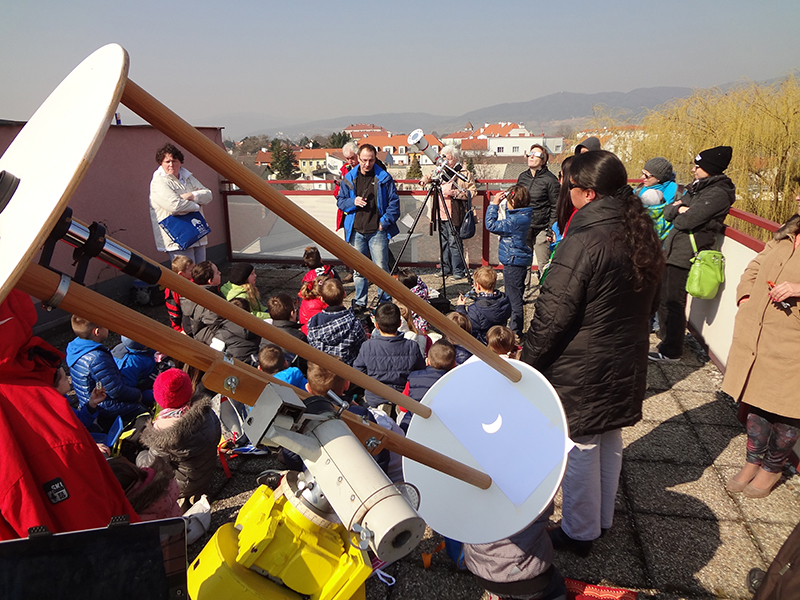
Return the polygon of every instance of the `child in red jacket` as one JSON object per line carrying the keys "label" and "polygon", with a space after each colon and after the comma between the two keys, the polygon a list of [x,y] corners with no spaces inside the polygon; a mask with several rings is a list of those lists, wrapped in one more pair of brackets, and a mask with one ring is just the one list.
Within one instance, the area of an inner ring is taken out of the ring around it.
{"label": "child in red jacket", "polygon": [[308,335],[308,324],[313,316],[323,311],[328,305],[322,298],[322,285],[332,277],[325,275],[320,275],[311,281],[305,283],[298,294],[302,300],[299,312],[299,321],[301,325],[301,330],[304,334]]}

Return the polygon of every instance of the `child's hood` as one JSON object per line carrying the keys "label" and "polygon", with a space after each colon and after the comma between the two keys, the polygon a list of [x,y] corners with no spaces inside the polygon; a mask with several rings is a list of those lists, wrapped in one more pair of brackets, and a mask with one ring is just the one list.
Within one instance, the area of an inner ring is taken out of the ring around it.
{"label": "child's hood", "polygon": [[67,352],[66,357],[67,365],[71,367],[83,356],[88,353],[98,349],[107,350],[102,343],[92,340],[88,340],[80,338],[76,338],[67,345]]}

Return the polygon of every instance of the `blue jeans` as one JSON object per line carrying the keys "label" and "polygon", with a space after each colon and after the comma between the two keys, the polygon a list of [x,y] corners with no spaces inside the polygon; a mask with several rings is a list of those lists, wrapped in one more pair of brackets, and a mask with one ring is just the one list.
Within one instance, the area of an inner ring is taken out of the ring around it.
{"label": "blue jeans", "polygon": [[522,266],[504,265],[503,274],[505,288],[505,292],[510,302],[512,311],[509,326],[521,339],[524,327],[524,309],[523,296],[525,288],[525,282],[527,274],[530,270],[530,266]]}
{"label": "blue jeans", "polygon": [[460,238],[458,228],[453,234],[449,221],[440,221],[439,236],[443,269],[445,274],[451,274],[459,278],[465,276],[466,272],[466,268],[464,262],[461,257],[463,250],[463,243]]}
{"label": "blue jeans", "polygon": [[[383,270],[388,272],[388,237],[385,231],[380,230],[370,234],[363,234],[356,231],[353,232],[351,245],[358,251],[369,258]],[[355,303],[366,307],[370,282],[356,271],[354,275],[355,293]],[[392,299],[379,288],[377,293],[381,303]]]}

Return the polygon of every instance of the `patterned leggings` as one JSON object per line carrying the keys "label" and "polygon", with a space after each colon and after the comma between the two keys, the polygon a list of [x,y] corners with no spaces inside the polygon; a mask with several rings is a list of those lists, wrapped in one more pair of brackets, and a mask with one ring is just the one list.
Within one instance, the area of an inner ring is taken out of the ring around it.
{"label": "patterned leggings", "polygon": [[751,411],[748,416],[746,426],[748,436],[746,458],[747,462],[759,465],[766,471],[773,473],[779,473],[797,441],[800,430],[800,420],[779,416],[751,406]]}

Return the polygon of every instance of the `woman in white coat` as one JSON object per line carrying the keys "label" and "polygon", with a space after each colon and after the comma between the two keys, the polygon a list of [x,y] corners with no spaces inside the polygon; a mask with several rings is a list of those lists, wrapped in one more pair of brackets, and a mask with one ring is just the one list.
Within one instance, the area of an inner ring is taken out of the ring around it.
{"label": "woman in white coat", "polygon": [[197,264],[206,260],[205,247],[208,241],[204,237],[190,247],[183,249],[169,237],[158,223],[171,215],[181,215],[198,211],[203,214],[202,206],[212,201],[212,192],[204,186],[186,169],[182,167],[184,160],[183,152],[169,142],[157,150],[156,158],[159,168],[154,172],[150,186],[150,212],[156,246],[159,251],[168,252],[171,258],[181,254],[187,256]]}

